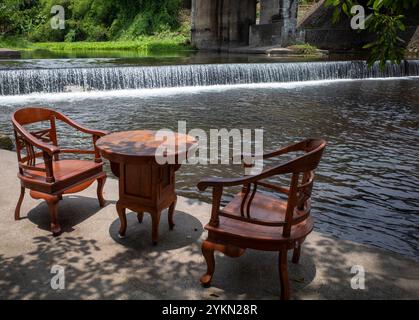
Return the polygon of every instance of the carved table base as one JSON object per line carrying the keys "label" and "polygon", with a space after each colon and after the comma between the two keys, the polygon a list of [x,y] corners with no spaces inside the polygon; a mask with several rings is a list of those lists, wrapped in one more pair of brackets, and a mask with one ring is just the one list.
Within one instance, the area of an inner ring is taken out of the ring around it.
{"label": "carved table base", "polygon": [[168,220],[170,231],[174,226],[173,217],[175,209],[177,198],[175,190],[175,172],[181,166],[177,165],[158,165],[154,160],[147,160],[135,163],[119,163],[111,162],[111,167],[112,171],[119,179],[119,199],[116,205],[117,211],[121,222],[119,233],[119,237],[125,237],[127,225],[126,212],[127,208],[137,213],[139,223],[142,223],[143,218],[145,211],[151,215],[152,223],[152,240],[153,244],[157,244],[158,240],[158,229],[162,211],[168,208]]}

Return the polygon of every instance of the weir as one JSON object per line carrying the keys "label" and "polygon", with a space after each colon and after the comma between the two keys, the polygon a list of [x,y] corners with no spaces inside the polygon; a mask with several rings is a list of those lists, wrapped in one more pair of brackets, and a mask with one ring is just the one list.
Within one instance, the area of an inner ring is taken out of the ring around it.
{"label": "weir", "polygon": [[391,77],[419,76],[419,60],[410,60],[397,65],[388,63],[383,71],[376,65],[371,68],[363,61],[321,62],[287,63],[232,64],[185,65],[145,67],[118,67],[84,68],[25,69],[15,70],[0,70],[0,95],[20,95],[34,93],[56,93],[72,91],[86,91],[93,90],[97,91],[129,89],[186,87],[191,86],[206,86],[263,83],[311,81],[316,80],[355,79]]}

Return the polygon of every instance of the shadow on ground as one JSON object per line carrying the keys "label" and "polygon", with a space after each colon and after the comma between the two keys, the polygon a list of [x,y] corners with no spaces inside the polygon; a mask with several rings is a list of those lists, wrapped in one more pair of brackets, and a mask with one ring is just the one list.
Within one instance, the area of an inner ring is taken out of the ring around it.
{"label": "shadow on ground", "polygon": [[[279,299],[278,253],[248,250],[242,257],[235,259],[217,254],[215,274],[211,288],[200,287],[199,278],[207,268],[201,253],[200,245],[205,236],[203,225],[209,220],[210,206],[202,203],[192,202],[180,196],[174,219],[176,225],[174,231],[169,231],[167,220],[167,211],[163,212],[159,230],[160,237],[158,246],[151,245],[151,223],[149,215],[145,215],[143,223],[139,225],[135,213],[128,212],[127,238],[121,239],[117,237],[119,226],[114,202],[109,201],[106,207],[100,210],[93,189],[92,197],[78,196],[67,197],[60,203],[59,218],[65,232],[56,239],[49,234],[49,219],[47,207],[43,201],[28,211],[28,220],[14,222],[12,209],[1,210],[0,241],[0,299]],[[314,232],[304,244],[300,264],[294,265],[289,262],[289,269],[293,299],[419,299],[419,269],[416,262],[385,251],[327,237]],[[365,290],[352,290],[351,285],[351,269],[352,265],[362,265],[365,269]],[[52,290],[50,283],[53,275],[50,270],[54,264],[65,267],[65,290]]]}
{"label": "shadow on ground", "polygon": [[[64,233],[70,233],[74,231],[76,226],[79,225],[99,212],[102,208],[100,207],[97,199],[93,198],[76,195],[63,196],[63,200],[60,201],[58,205],[58,219]],[[39,204],[27,213],[27,218],[33,223],[37,225],[39,229],[50,231],[50,219],[48,206],[45,201],[41,201]],[[106,206],[116,202],[114,201],[106,201]],[[23,220],[25,217],[25,213],[21,209],[21,216]],[[82,208],[82,210],[78,210],[77,208]]]}
{"label": "shadow on ground", "polygon": [[[240,259],[232,259],[218,254],[216,258],[216,270],[212,288],[204,289],[199,284],[199,277],[205,270],[205,263],[201,256],[199,235],[202,229],[192,239],[187,239],[181,229],[178,233],[167,231],[157,246],[151,246],[149,239],[149,232],[143,232],[141,237],[133,235],[126,244],[112,240],[105,243],[80,236],[67,235],[56,238],[48,236],[37,236],[31,239],[36,248],[26,253],[11,257],[0,255],[0,299],[54,299],[58,298],[73,299],[201,299],[231,298],[278,299],[280,292],[278,278],[276,253],[249,251]],[[400,298],[417,297],[417,288],[413,286],[411,291],[400,287],[400,281],[418,281],[417,273],[408,275],[397,273],[390,277],[386,266],[394,262],[392,257],[382,257],[376,260],[374,274],[366,270],[366,290],[351,290],[350,285],[350,268],[352,255],[365,252],[354,252],[354,247],[348,244],[337,247],[334,240],[319,239],[306,245],[299,265],[290,264],[290,278],[294,298],[325,298],[329,299],[358,298]],[[66,290],[52,290],[50,284],[52,276],[51,267],[55,264],[65,267]],[[178,212],[176,221],[185,229],[192,230],[200,225],[186,213]],[[133,226],[129,231],[134,232],[136,228],[147,229],[147,221],[142,225]],[[116,234],[116,221],[110,227],[111,236]],[[130,224],[135,224],[133,213],[129,218]],[[171,243],[179,244],[174,247]]]}
{"label": "shadow on ground", "polygon": [[174,218],[175,226],[173,230],[169,230],[167,218],[167,210],[162,212],[159,228],[159,240],[158,245],[152,246],[151,235],[152,226],[150,215],[146,212],[142,223],[138,222],[136,213],[131,212],[127,212],[127,230],[125,238],[120,238],[118,234],[120,223],[119,219],[114,220],[109,229],[109,233],[113,240],[119,244],[137,251],[148,250],[157,250],[157,251],[178,249],[190,245],[198,240],[201,236],[203,232],[203,227],[200,221],[192,215],[179,211],[175,211]]}
{"label": "shadow on ground", "polygon": [[[212,288],[204,289],[199,284],[199,277],[205,270],[205,263],[201,257],[200,248],[196,243],[182,248],[175,254],[161,246],[151,247],[147,250],[130,249],[102,260],[96,258],[103,249],[98,242],[78,237],[53,238],[40,236],[32,239],[36,245],[36,249],[26,254],[13,257],[0,256],[0,284],[1,288],[0,299],[55,299],[59,298],[72,299],[150,299],[157,298],[164,299],[225,298],[278,298],[279,294],[276,267],[276,254],[261,254],[250,252],[240,259],[232,259],[217,255],[217,269]],[[302,267],[294,267],[290,277],[304,282],[291,284],[294,289],[304,286],[311,281],[316,271],[312,263],[308,271]],[[65,276],[66,290],[52,290],[50,284],[52,276],[51,267],[55,264],[65,267]]]}

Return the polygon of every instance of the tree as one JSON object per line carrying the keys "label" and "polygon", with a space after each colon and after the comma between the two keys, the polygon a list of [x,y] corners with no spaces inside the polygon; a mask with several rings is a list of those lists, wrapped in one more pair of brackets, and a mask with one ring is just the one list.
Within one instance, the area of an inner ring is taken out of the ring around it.
{"label": "tree", "polygon": [[[168,31],[175,31],[180,27],[179,16],[183,0],[59,0],[0,0],[0,36],[11,37],[15,36],[22,37],[31,41],[99,41],[125,39],[134,39],[142,35],[151,35]],[[55,5],[62,5],[65,10],[65,29],[51,29],[50,21],[51,17],[51,8]]]}
{"label": "tree", "polygon": [[11,35],[20,34],[28,30],[36,22],[37,16],[36,12],[39,10],[37,0],[0,0],[0,36],[6,36]]}
{"label": "tree", "polygon": [[351,8],[356,5],[367,5],[369,13],[365,20],[366,30],[374,34],[376,39],[372,42],[367,44],[363,47],[369,50],[370,54],[368,60],[369,66],[373,65],[376,61],[380,61],[380,66],[383,70],[388,59],[393,63],[400,63],[404,56],[405,52],[404,40],[399,36],[406,28],[404,23],[405,19],[405,15],[409,10],[418,6],[419,0],[326,0],[325,3],[326,6],[335,6],[333,17],[334,22],[338,21],[341,15],[346,15],[352,18]]}

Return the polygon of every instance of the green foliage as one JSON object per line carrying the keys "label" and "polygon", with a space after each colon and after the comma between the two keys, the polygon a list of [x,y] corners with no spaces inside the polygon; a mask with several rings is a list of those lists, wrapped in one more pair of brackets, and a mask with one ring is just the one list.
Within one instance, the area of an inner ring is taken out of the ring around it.
{"label": "green foliage", "polygon": [[[179,16],[182,0],[47,0],[0,0],[0,36],[19,35],[36,42],[47,41],[64,41],[68,42],[79,41],[105,41],[123,39],[134,39],[139,36],[156,34],[162,32],[173,32],[178,30],[180,26]],[[55,30],[50,27],[51,9],[53,5],[62,5],[65,10],[65,30]]]}
{"label": "green foliage", "polygon": [[95,50],[99,51],[102,50],[106,51],[111,50],[135,50],[145,54],[155,53],[163,51],[175,51],[189,49],[191,48],[187,44],[188,37],[172,33],[164,35],[162,34],[155,36],[140,36],[135,40],[124,40],[101,42],[90,42],[86,41],[82,42],[45,42],[33,43],[31,46],[32,49],[46,49],[56,51],[70,51],[74,50],[81,51]]}
{"label": "green foliage", "polygon": [[394,63],[399,63],[403,58],[405,53],[404,42],[400,37],[400,33],[405,31],[404,18],[405,13],[419,5],[419,0],[329,0],[325,0],[325,6],[334,6],[333,21],[334,23],[338,22],[342,14],[352,17],[350,8],[355,5],[366,5],[370,12],[366,19],[366,27],[367,31],[372,32],[375,36],[375,41],[364,46],[364,48],[370,50],[370,55],[368,59],[369,66],[373,65],[376,61],[380,61],[381,68],[384,68],[387,60],[389,60]]}
{"label": "green foliage", "polygon": [[[384,69],[387,60],[398,63],[403,59],[405,50],[403,46],[404,42],[398,35],[400,31],[404,31],[405,27],[402,21],[403,21],[404,15],[391,16],[374,11],[368,22],[368,29],[376,34],[376,39],[375,41],[364,46],[365,49],[370,49],[370,55],[368,61],[369,65],[373,65],[376,61],[380,61],[380,65],[381,69]],[[381,30],[387,30],[384,32]]]}
{"label": "green foliage", "polygon": [[30,30],[36,24],[40,23],[40,19],[39,14],[40,9],[36,0],[0,0],[0,36],[12,36],[22,34]]}
{"label": "green foliage", "polygon": [[31,43],[24,39],[20,37],[12,36],[0,36],[0,48],[19,49],[23,49],[30,48],[31,44]]}
{"label": "green foliage", "polygon": [[314,46],[311,45],[307,43],[303,43],[305,44],[297,44],[289,46],[288,48],[292,49],[301,54],[306,55],[314,55],[318,53],[318,49]]}

